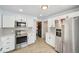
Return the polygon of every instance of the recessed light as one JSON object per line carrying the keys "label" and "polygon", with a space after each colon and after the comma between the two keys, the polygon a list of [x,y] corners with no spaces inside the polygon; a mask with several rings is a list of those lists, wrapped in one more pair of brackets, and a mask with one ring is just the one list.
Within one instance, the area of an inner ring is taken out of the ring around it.
{"label": "recessed light", "polygon": [[34,17],[34,19],[37,19],[37,17]]}
{"label": "recessed light", "polygon": [[48,5],[42,5],[41,8],[43,10],[47,10],[48,9]]}
{"label": "recessed light", "polygon": [[40,16],[42,16],[41,13]]}
{"label": "recessed light", "polygon": [[19,9],[20,12],[23,12],[23,9]]}

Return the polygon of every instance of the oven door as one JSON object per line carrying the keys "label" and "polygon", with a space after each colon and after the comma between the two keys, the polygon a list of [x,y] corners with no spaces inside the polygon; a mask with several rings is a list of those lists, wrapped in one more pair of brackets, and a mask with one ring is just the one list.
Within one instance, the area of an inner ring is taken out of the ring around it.
{"label": "oven door", "polygon": [[21,44],[19,43],[27,42],[27,36],[23,36],[21,37],[17,37],[16,40],[16,44]]}

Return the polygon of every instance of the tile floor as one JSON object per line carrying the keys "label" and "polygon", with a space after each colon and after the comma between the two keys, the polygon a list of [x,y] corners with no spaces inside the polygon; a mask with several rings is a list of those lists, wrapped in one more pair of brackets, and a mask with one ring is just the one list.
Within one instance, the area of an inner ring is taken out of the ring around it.
{"label": "tile floor", "polygon": [[18,49],[17,49],[11,53],[56,53],[56,52],[52,47],[45,43],[44,39],[38,37],[35,43],[30,45],[24,48]]}

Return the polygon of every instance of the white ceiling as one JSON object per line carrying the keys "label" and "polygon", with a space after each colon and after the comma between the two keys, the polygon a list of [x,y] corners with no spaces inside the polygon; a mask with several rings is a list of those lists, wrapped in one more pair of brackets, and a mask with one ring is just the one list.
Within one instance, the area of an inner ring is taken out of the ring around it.
{"label": "white ceiling", "polygon": [[[44,17],[48,16],[52,14],[53,15],[63,11],[69,10],[75,8],[79,7],[75,5],[48,5],[48,10],[45,11],[41,10],[40,6],[41,8],[41,5],[0,5],[0,9],[1,7],[2,9],[14,12],[21,13],[33,16],[40,17]],[[19,12],[19,9],[23,9],[23,12]],[[40,16],[41,13],[42,16]]]}

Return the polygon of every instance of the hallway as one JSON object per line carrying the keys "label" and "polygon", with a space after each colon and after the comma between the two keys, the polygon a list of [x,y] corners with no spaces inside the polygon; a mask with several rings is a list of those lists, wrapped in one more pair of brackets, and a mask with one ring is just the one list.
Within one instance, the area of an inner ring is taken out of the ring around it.
{"label": "hallway", "polygon": [[45,43],[43,39],[41,38],[37,38],[36,42],[35,43],[24,48],[18,49],[12,52],[15,53],[56,53],[52,47]]}

